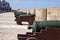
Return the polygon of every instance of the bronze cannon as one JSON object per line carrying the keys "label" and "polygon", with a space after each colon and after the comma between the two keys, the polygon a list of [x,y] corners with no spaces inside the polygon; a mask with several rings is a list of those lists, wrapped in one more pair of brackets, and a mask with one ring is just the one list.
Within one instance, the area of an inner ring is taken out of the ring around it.
{"label": "bronze cannon", "polygon": [[60,21],[56,20],[52,21],[34,21],[33,25],[28,27],[28,29],[33,29],[34,32],[40,32],[41,29],[46,29],[46,27],[56,28],[60,28]]}
{"label": "bronze cannon", "polygon": [[29,14],[22,12],[15,12],[15,17],[16,17],[15,21],[16,21],[18,25],[22,25],[22,22],[28,22],[30,26],[31,25],[32,25],[35,19],[35,14],[33,14],[27,13]]}

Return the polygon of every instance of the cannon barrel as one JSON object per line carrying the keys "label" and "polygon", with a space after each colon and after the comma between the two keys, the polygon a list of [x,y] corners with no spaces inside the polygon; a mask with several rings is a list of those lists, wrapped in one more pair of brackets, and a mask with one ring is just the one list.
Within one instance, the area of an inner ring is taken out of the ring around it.
{"label": "cannon barrel", "polygon": [[29,17],[27,16],[31,17],[35,17],[35,15],[33,14],[27,14],[25,15],[19,15],[18,17],[19,19],[23,17]]}
{"label": "cannon barrel", "polygon": [[28,13],[29,14],[22,12],[15,12],[15,17],[19,17],[18,18],[27,16],[34,17],[35,15],[36,14],[32,14]]}
{"label": "cannon barrel", "polygon": [[21,15],[25,15],[27,13],[21,12],[15,12],[16,17],[17,16]]}
{"label": "cannon barrel", "polygon": [[46,29],[46,27],[51,27],[56,28],[60,28],[60,21],[56,20],[54,21],[34,21],[33,25],[28,27],[28,29],[33,29],[34,32],[40,32],[41,29]]}

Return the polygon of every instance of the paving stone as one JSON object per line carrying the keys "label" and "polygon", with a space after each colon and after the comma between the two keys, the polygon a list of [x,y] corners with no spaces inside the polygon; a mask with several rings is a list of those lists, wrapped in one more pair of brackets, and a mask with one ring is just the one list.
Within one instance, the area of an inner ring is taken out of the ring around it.
{"label": "paving stone", "polygon": [[18,40],[17,37],[18,34],[26,34],[26,32],[32,32],[32,30],[29,30],[27,29],[28,25],[18,25],[16,24],[14,12],[7,12],[5,13],[1,13],[0,16],[0,40]]}

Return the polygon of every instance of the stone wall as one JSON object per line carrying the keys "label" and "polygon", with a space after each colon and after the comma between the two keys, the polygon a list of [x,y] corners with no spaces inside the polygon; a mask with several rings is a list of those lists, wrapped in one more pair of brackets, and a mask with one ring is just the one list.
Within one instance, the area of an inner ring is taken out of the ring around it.
{"label": "stone wall", "polygon": [[[51,20],[60,20],[60,8],[41,8],[39,9],[27,10],[24,11],[23,9],[22,12],[34,14],[36,14],[35,20],[38,21]],[[19,11],[21,11],[20,9]]]}
{"label": "stone wall", "polygon": [[16,10],[19,12],[23,12],[27,13],[27,10]]}
{"label": "stone wall", "polygon": [[17,37],[18,34],[26,34],[28,32],[32,32],[32,30],[28,30],[26,26],[24,25],[25,26],[13,25],[4,25],[4,28],[1,24],[0,27],[0,40],[18,40]]}
{"label": "stone wall", "polygon": [[60,8],[48,8],[47,11],[47,20],[60,20]]}
{"label": "stone wall", "polygon": [[32,14],[35,14],[35,10],[33,9],[34,10],[30,10],[31,15]]}
{"label": "stone wall", "polygon": [[42,21],[46,20],[46,9],[36,9],[35,15],[36,14],[35,20],[38,21]]}

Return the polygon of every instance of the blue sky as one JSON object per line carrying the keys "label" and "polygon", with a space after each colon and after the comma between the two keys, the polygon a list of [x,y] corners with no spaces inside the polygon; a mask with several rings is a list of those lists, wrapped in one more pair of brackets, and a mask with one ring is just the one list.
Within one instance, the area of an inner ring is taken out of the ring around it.
{"label": "blue sky", "polygon": [[31,9],[44,8],[52,8],[50,7],[54,8],[53,7],[55,8],[59,8],[60,6],[60,0],[7,0],[5,1],[9,2],[13,10],[14,9]]}

